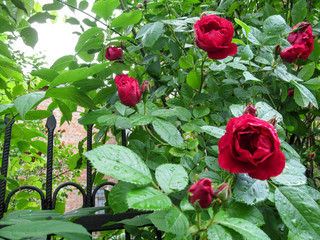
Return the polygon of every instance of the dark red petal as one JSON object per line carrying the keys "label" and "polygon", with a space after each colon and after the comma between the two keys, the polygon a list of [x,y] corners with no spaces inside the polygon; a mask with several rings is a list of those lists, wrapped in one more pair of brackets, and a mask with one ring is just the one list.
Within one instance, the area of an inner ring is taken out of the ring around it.
{"label": "dark red petal", "polygon": [[271,177],[275,177],[282,173],[283,170],[285,166],[285,157],[281,150],[279,149],[274,152],[267,160],[260,164],[256,171],[250,172],[249,171],[249,176],[260,180],[266,180],[270,178]]}

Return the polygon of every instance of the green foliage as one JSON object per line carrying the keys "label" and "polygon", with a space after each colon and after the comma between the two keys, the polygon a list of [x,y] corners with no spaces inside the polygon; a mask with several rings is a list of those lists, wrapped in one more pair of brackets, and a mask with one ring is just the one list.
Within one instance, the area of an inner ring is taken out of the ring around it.
{"label": "green foliage", "polygon": [[[94,124],[96,129],[94,149],[83,154],[83,141],[77,154],[57,140],[55,150],[57,157],[54,167],[57,173],[54,184],[76,177],[85,155],[100,174],[96,181],[101,183],[103,174],[119,179],[107,198],[113,213],[123,213],[131,209],[155,211],[148,216],[124,221],[127,230],[138,238],[151,239],[149,233],[136,227],[151,222],[164,233],[166,239],[280,239],[292,239],[296,238],[318,239],[320,234],[317,223],[319,216],[319,138],[319,57],[320,53],[319,36],[319,1],[296,0],[292,1],[235,1],[231,0],[217,1],[134,1],[100,0],[89,5],[89,1],[83,0],[54,1],[46,5],[25,0],[13,0],[0,3],[0,131],[2,137],[5,130],[4,118],[6,114],[17,120],[13,128],[10,161],[10,175],[7,179],[9,191],[18,186],[28,184],[43,188],[46,145],[43,125],[34,121],[48,117],[54,109],[60,109],[63,115],[61,123],[72,121],[72,115],[80,105],[85,110],[78,122],[83,125]],[[246,174],[232,174],[219,167],[219,140],[226,133],[225,128],[230,118],[241,116],[248,105],[254,105],[257,110],[257,117],[275,125],[286,160],[286,167],[280,175],[264,181],[251,178]],[[72,11],[65,19],[66,23],[80,27],[74,55],[60,56],[52,66],[43,66],[43,56],[26,56],[20,51],[13,49],[12,40],[21,39],[28,46],[34,48],[38,42],[37,23],[45,24],[47,20],[56,21],[61,14],[60,9],[67,7]],[[231,21],[234,27],[233,43],[237,44],[237,55],[217,60],[208,58],[206,53],[195,44],[193,25],[204,14],[215,14]],[[1,229],[1,236],[13,239],[20,239],[23,230],[33,237],[54,233],[69,239],[87,239],[88,235],[82,228],[65,220],[58,214],[44,212],[42,217],[32,213],[27,221],[21,217],[22,228],[18,230],[17,216],[8,221],[14,225]],[[305,60],[300,59],[295,63],[286,63],[274,52],[277,45],[284,49],[290,46],[287,38],[293,26],[303,21],[310,22],[315,36],[313,53]],[[193,183],[201,178],[210,178],[215,190],[227,181],[231,186],[232,198],[225,203],[215,196],[211,207],[202,210],[188,203],[188,190]],[[150,82],[151,90],[143,95],[141,101],[134,107],[127,107],[120,102],[114,78],[118,74],[127,74],[137,80],[140,87],[143,81]],[[38,194],[21,191],[8,211],[23,209],[38,209]],[[107,46],[115,46],[122,49],[123,57],[116,61],[107,61],[104,56]],[[38,103],[47,98],[51,98],[52,102],[47,110],[37,110]],[[59,197],[56,211],[63,212],[65,201]],[[117,145],[105,145],[111,133]],[[84,10],[87,18],[83,19],[77,14]],[[288,96],[288,90],[294,90],[294,97]],[[47,222],[44,217],[49,214],[53,219]],[[121,136],[127,135],[127,147]],[[67,175],[60,174],[61,169],[66,169]],[[70,218],[75,217],[74,213],[70,213]],[[312,152],[316,158],[309,157]],[[44,88],[48,91],[37,91]]]}

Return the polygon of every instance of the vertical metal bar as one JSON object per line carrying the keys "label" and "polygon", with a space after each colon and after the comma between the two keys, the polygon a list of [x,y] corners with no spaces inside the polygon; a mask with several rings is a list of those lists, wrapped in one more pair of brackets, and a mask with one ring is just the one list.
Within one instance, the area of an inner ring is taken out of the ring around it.
{"label": "vertical metal bar", "polygon": [[162,240],[162,235],[161,230],[160,232],[157,228],[156,231],[157,238],[158,240]]}
{"label": "vertical metal bar", "polygon": [[[15,121],[5,117],[6,128],[4,140],[3,153],[1,171],[1,175],[5,177],[7,177],[8,166],[9,160],[10,147],[11,137],[12,127],[14,122]],[[4,214],[5,206],[5,201],[6,185],[6,181],[4,180],[0,180],[0,218],[2,218]]]}
{"label": "vertical metal bar", "polygon": [[48,130],[47,153],[47,164],[46,183],[46,204],[45,209],[52,209],[52,180],[53,160],[53,146],[54,134],[54,130],[56,126],[56,120],[53,114],[47,119],[46,126]]}
{"label": "vertical metal bar", "polygon": [[126,130],[122,130],[122,146],[126,146],[127,144],[126,134]]}
{"label": "vertical metal bar", "polygon": [[130,240],[130,232],[129,234],[126,230],[125,233],[125,238],[126,240]]}
{"label": "vertical metal bar", "polygon": [[[94,204],[94,202],[92,202],[92,184],[93,186],[92,177],[92,165],[89,159],[87,159],[87,186],[86,199],[86,203],[85,207],[92,207]],[[92,149],[92,133],[93,125],[87,125],[87,151],[93,150]]]}

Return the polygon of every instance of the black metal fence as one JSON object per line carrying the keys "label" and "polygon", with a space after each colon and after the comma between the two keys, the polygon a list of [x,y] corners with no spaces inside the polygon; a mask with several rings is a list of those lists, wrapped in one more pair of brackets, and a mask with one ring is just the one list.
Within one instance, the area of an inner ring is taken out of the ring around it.
{"label": "black metal fence", "polygon": [[[94,207],[95,203],[95,197],[98,190],[105,186],[112,186],[115,184],[111,182],[106,182],[99,185],[93,189],[93,185],[92,166],[89,160],[87,159],[86,189],[82,188],[79,184],[72,182],[66,182],[61,184],[53,191],[52,187],[53,181],[52,170],[53,172],[53,153],[54,131],[56,127],[56,120],[53,114],[47,119],[46,126],[48,130],[47,147],[46,186],[45,192],[39,188],[34,186],[28,185],[21,186],[13,190],[6,196],[6,190],[7,180],[0,180],[0,220],[8,209],[11,198],[18,192],[25,189],[35,191],[40,195],[41,203],[41,210],[51,210],[55,208],[56,200],[60,190],[68,186],[72,186],[76,188],[81,192],[83,199],[83,207]],[[145,214],[147,212],[138,211],[136,212],[131,212],[116,214],[99,214],[84,216],[77,219],[73,222],[83,225],[90,233],[100,231],[119,229],[124,228],[124,224],[118,223],[110,225],[105,224],[109,222],[118,222],[123,220],[132,218],[138,215]],[[1,171],[1,175],[7,179],[10,150],[11,134],[14,121],[7,117],[5,117],[6,128],[3,147],[3,153]],[[92,133],[93,125],[87,125],[87,151],[92,150]],[[124,129],[122,132],[122,145],[126,147],[126,133]],[[157,239],[161,239],[161,232],[157,230]],[[126,240],[131,238],[130,234],[126,231]],[[47,239],[52,239],[49,235]]]}

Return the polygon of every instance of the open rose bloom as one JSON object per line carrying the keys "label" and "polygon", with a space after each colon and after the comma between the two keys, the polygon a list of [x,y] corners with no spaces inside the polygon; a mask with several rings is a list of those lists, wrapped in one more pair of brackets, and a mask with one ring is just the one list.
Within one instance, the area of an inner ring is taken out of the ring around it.
{"label": "open rose bloom", "polygon": [[212,59],[223,59],[229,56],[234,56],[237,52],[237,47],[235,43],[231,43],[234,32],[233,26],[231,22],[223,18],[218,17],[215,15],[205,15],[199,20],[194,24],[195,41],[197,46],[202,49],[208,53],[208,57]]}
{"label": "open rose bloom", "polygon": [[244,114],[242,116],[230,119],[226,128],[226,133],[220,140],[218,144],[219,152],[218,160],[220,167],[233,173],[248,173],[250,177],[262,180],[266,180],[281,174],[285,166],[285,159],[284,155],[280,149],[280,142],[275,129],[274,126],[267,122],[257,118],[249,114]]}
{"label": "open rose bloom", "polygon": [[295,62],[300,58],[304,60],[308,59],[309,56],[313,50],[314,46],[314,38],[310,24],[311,23],[302,22],[304,23],[299,23],[293,27],[293,32],[290,33],[288,37],[288,41],[292,44],[292,46],[285,49],[280,53],[281,58],[285,61],[291,63]]}

